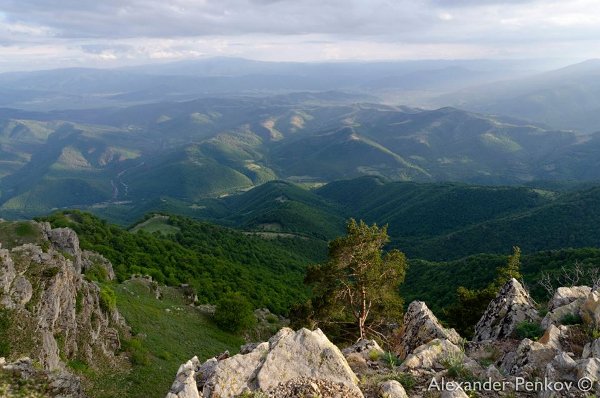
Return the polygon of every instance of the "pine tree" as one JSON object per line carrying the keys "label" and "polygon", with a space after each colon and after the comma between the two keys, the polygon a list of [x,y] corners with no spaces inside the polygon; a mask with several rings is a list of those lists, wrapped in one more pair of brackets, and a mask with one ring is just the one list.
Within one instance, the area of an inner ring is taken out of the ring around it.
{"label": "pine tree", "polygon": [[392,250],[384,254],[383,248],[389,241],[387,226],[381,228],[374,224],[370,227],[362,221],[358,222],[352,219],[347,224],[347,235],[334,240],[329,244],[328,261],[323,264],[311,267],[306,280],[313,285],[314,298],[312,304],[318,324],[345,323],[353,323],[357,327],[360,338],[365,338],[368,334],[380,335],[379,327],[389,321],[397,322],[402,315],[402,301],[398,290],[405,277],[407,264],[404,254],[397,250]]}

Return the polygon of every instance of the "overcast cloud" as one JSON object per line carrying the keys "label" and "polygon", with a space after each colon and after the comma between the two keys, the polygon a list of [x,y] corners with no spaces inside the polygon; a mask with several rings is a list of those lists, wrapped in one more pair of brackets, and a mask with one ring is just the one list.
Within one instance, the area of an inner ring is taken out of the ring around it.
{"label": "overcast cloud", "polygon": [[26,69],[63,66],[115,66],[163,60],[175,60],[208,56],[232,56],[266,60],[301,61],[355,59],[550,58],[561,57],[571,61],[600,57],[600,1],[591,0],[252,0],[1,0],[0,5],[0,70]]}

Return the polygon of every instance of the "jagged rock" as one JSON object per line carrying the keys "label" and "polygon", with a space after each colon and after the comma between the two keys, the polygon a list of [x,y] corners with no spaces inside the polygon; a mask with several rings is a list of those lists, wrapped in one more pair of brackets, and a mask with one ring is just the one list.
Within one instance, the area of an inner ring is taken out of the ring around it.
{"label": "jagged rock", "polygon": [[505,355],[502,362],[501,369],[506,373],[512,375],[526,377],[537,374],[543,374],[547,364],[551,362],[557,353],[557,350],[549,345],[539,343],[525,338],[519,345],[516,352]]}
{"label": "jagged rock", "polygon": [[592,358],[596,358],[600,359],[600,338],[598,339],[597,339],[591,343],[586,344],[583,351],[582,355],[582,359]]}
{"label": "jagged rock", "polygon": [[362,339],[358,341],[358,342],[351,346],[343,349],[342,352],[346,358],[351,354],[356,353],[360,354],[366,360],[370,360],[373,356],[380,357],[385,353],[383,349],[379,346],[377,342],[373,340]]}
{"label": "jagged rock", "polygon": [[358,381],[339,349],[328,340],[321,330],[310,331],[305,328],[295,332],[288,328],[283,328],[267,342],[259,344],[251,352],[220,360],[214,358],[199,367],[192,366],[185,369],[193,367],[199,390],[205,398],[217,397],[222,398],[233,397],[248,391],[276,391],[281,385],[288,386],[294,385],[293,381],[308,379],[323,381],[323,385],[351,392],[354,395],[343,395],[363,397],[357,386]]}
{"label": "jagged rock", "polygon": [[474,341],[498,340],[511,336],[517,324],[523,321],[538,321],[539,317],[535,308],[535,304],[529,295],[518,281],[513,278],[504,285],[497,296],[488,306],[486,311],[475,327],[475,334]]}
{"label": "jagged rock", "polygon": [[0,361],[0,372],[10,376],[10,379],[14,381],[17,385],[26,385],[30,395],[23,395],[23,393],[17,396],[40,396],[62,398],[86,398],[83,389],[80,378],[64,370],[58,371],[50,371],[38,369],[30,358],[25,357],[17,360],[11,363],[6,363],[6,361]]}
{"label": "jagged rock", "polygon": [[562,306],[554,308],[552,311],[548,312],[541,323],[542,328],[547,328],[551,325],[556,325],[560,324],[563,318],[568,315],[580,315],[580,309],[586,298],[578,298],[571,302]]}
{"label": "jagged rock", "polygon": [[382,383],[379,387],[379,398],[409,398],[405,390],[399,382],[394,380],[390,380]]}
{"label": "jagged rock", "polygon": [[73,257],[73,264],[77,273],[82,273],[82,252],[79,245],[79,240],[77,234],[71,228],[56,228],[52,229],[49,223],[41,223],[40,225],[47,238],[52,244],[56,250],[67,254]]}
{"label": "jagged rock", "polygon": [[405,359],[400,368],[402,371],[420,369],[442,369],[443,367],[442,362],[449,357],[462,355],[461,349],[450,341],[443,339],[436,339],[418,347]]}
{"label": "jagged rock", "polygon": [[12,335],[13,347],[32,346],[31,350],[20,352],[16,351],[11,353],[11,359],[27,354],[48,370],[65,368],[60,358],[76,358],[85,360],[90,364],[96,363],[98,355],[102,355],[108,360],[112,360],[120,345],[118,331],[114,328],[121,324],[122,319],[116,310],[108,312],[102,309],[100,302],[100,292],[98,286],[86,280],[81,273],[82,255],[76,234],[70,229],[53,230],[47,223],[32,223],[32,226],[40,231],[41,240],[36,244],[26,244],[10,249],[0,249],[0,308],[10,309],[10,321],[20,328],[20,333]]}
{"label": "jagged rock", "polygon": [[548,310],[551,311],[559,307],[561,307],[571,303],[579,299],[586,298],[592,290],[590,287],[584,286],[575,286],[573,287],[559,287],[556,291],[551,299],[548,304]]}
{"label": "jagged rock", "polygon": [[425,303],[420,301],[413,301],[409,306],[405,315],[403,325],[399,333],[398,339],[398,355],[400,359],[406,358],[414,349],[435,339],[442,339],[447,340],[454,344],[460,344],[461,338],[458,333],[453,329],[445,329],[440,323],[433,313],[429,310]]}
{"label": "jagged rock", "polygon": [[244,355],[239,354],[224,360],[218,362],[211,376],[208,377],[204,385],[201,386],[204,396],[208,398],[215,397],[232,397],[241,394],[247,390],[255,390],[259,387],[256,379],[258,373],[269,351],[269,343],[262,343],[251,352]]}
{"label": "jagged rock", "polygon": [[201,395],[198,391],[195,376],[200,363],[196,356],[179,367],[176,377],[166,398],[201,398]]}
{"label": "jagged rock", "polygon": [[539,343],[559,351],[562,350],[561,342],[560,342],[562,334],[561,330],[554,325],[550,325],[546,330],[544,334],[538,341]]}
{"label": "jagged rock", "polygon": [[600,381],[600,359],[594,358],[587,359],[581,360],[577,362],[577,377],[580,379],[585,378],[589,378],[595,381]]}
{"label": "jagged rock", "polygon": [[583,320],[586,324],[592,325],[596,327],[600,326],[600,291],[592,291],[587,297],[583,303],[581,307],[580,313]]}

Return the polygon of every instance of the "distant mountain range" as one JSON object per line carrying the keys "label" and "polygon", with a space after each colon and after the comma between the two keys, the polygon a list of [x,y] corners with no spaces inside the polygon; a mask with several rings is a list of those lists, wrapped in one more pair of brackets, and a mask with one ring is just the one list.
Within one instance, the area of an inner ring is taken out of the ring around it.
{"label": "distant mountain range", "polygon": [[271,180],[282,179],[307,184],[321,184],[371,174],[392,180],[430,182],[453,181],[482,184],[520,184],[537,180],[556,180],[595,181],[600,179],[599,157],[600,135],[585,135],[570,131],[551,130],[538,125],[508,118],[471,113],[452,108],[427,110],[371,104],[341,104],[348,96],[331,93],[313,94],[282,95],[266,98],[215,98],[176,103],[160,103],[113,109],[30,112],[3,110],[0,119],[0,209],[11,214],[29,215],[65,207],[100,207],[121,202],[140,207],[164,197],[193,204],[201,200],[246,190]]}
{"label": "distant mountain range", "polygon": [[585,132],[600,132],[600,60],[590,60],[585,62],[560,69],[517,79],[506,80],[463,89],[459,91],[446,94],[436,99],[433,103],[442,106],[450,105],[478,112],[506,115],[528,120],[544,123],[555,128],[579,130]]}

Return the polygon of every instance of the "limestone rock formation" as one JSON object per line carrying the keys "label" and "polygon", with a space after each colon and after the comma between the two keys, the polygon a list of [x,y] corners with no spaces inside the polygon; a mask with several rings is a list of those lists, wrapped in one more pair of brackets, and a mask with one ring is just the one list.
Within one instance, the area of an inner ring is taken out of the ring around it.
{"label": "limestone rock formation", "polygon": [[420,301],[413,301],[409,306],[405,314],[403,324],[397,339],[398,343],[397,353],[400,359],[406,358],[414,349],[435,339],[440,339],[447,340],[454,344],[459,344],[461,339],[458,333],[453,329],[445,329],[440,323],[433,313],[429,310],[425,303]]}
{"label": "limestone rock formation", "polygon": [[77,235],[70,229],[51,229],[49,224],[32,223],[32,227],[39,233],[40,239],[37,245],[30,243],[8,249],[0,249],[0,309],[13,327],[9,329],[10,359],[27,356],[38,362],[47,370],[64,368],[61,358],[78,358],[93,364],[99,356],[112,359],[120,344],[116,326],[121,321],[117,311],[102,309],[99,286],[85,279],[81,271],[84,264],[98,264],[106,269],[106,276],[113,275],[110,263],[97,254],[85,253],[80,250]]}
{"label": "limestone rock formation", "polygon": [[529,295],[518,281],[513,278],[504,285],[498,295],[488,306],[486,311],[475,327],[475,334],[474,341],[498,340],[511,336],[517,324],[523,321],[538,321],[539,317],[533,301]]}
{"label": "limestone rock formation", "polygon": [[[321,330],[310,331],[304,328],[295,332],[288,328],[283,328],[267,342],[259,344],[246,354],[240,354],[221,360],[214,358],[201,365],[197,365],[194,360],[182,365],[168,397],[195,397],[194,393],[207,398],[217,397],[222,398],[233,397],[248,391],[262,391],[275,397],[284,396],[282,391],[292,392],[316,386],[323,397],[341,395],[327,395],[329,391],[344,391],[346,397],[363,397],[357,385],[358,380],[350,368],[340,350],[328,340]],[[192,378],[196,380],[196,384],[192,386],[190,382]],[[185,391],[185,395],[178,395]]]}

